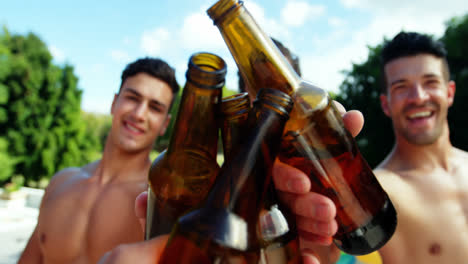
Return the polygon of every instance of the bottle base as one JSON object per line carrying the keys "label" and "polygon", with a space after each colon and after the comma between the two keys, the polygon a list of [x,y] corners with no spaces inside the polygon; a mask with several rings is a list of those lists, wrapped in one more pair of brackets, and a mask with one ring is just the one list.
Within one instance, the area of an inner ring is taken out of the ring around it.
{"label": "bottle base", "polygon": [[397,224],[396,211],[390,200],[387,200],[381,210],[365,225],[353,231],[334,237],[334,242],[336,246],[347,254],[356,255],[365,255],[377,250],[383,246],[393,235]]}

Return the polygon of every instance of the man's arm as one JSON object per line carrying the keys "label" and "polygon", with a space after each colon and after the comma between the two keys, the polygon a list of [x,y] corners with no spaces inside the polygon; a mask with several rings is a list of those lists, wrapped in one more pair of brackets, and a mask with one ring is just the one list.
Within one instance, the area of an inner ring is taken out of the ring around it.
{"label": "man's arm", "polygon": [[37,229],[37,225],[31,236],[20,258],[18,262],[18,264],[24,264],[43,263],[42,257],[42,253],[40,249],[39,243],[39,239]]}

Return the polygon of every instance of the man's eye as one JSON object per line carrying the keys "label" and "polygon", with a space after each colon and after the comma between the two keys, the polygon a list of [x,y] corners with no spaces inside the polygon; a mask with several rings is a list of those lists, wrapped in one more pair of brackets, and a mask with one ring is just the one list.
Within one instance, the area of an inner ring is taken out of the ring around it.
{"label": "man's eye", "polygon": [[164,110],[160,107],[156,106],[151,106],[151,109],[154,111],[158,112],[162,112]]}
{"label": "man's eye", "polygon": [[439,81],[435,79],[430,79],[432,80],[427,80],[426,83],[427,85],[434,86],[439,84]]}
{"label": "man's eye", "polygon": [[392,88],[392,89],[396,91],[401,90],[403,90],[405,87],[405,85],[397,85]]}

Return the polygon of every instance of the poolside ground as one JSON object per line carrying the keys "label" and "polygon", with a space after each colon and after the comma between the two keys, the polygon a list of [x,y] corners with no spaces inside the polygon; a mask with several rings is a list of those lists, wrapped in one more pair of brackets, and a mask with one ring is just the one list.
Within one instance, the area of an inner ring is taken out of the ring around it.
{"label": "poolside ground", "polygon": [[0,264],[12,264],[16,263],[28,240],[36,224],[38,213],[38,206],[43,192],[40,190],[25,188],[27,189],[21,190],[26,192],[25,197],[13,200],[0,200]]}

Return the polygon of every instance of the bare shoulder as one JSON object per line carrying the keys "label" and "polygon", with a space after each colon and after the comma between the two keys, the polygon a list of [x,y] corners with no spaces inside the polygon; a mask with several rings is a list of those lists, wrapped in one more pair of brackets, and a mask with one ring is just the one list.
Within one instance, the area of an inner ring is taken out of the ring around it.
{"label": "bare shoulder", "polygon": [[372,171],[374,172],[374,173],[380,182],[380,180],[389,181],[394,181],[399,179],[400,177],[401,176],[397,173],[387,168],[383,167],[378,167]]}
{"label": "bare shoulder", "polygon": [[91,173],[92,169],[92,167],[95,167],[96,162],[94,162],[86,165],[82,167],[71,167],[63,169],[57,172],[52,178],[47,188],[52,190],[55,186],[60,185],[76,177],[82,177]]}
{"label": "bare shoulder", "polygon": [[466,164],[467,161],[468,163],[468,152],[454,147],[453,149],[455,154],[456,159],[460,161],[460,162],[464,162]]}
{"label": "bare shoulder", "polygon": [[389,193],[397,192],[399,189],[408,187],[407,186],[407,184],[405,180],[397,173],[396,172],[384,167],[378,167],[373,171],[377,178],[377,179],[384,189]]}
{"label": "bare shoulder", "polygon": [[[92,172],[93,168],[97,167],[97,162],[93,162],[86,165],[82,167],[71,167],[63,169],[54,174],[45,190],[44,198],[48,196],[56,190],[62,188],[60,187],[71,182],[79,178],[85,178],[90,176]],[[44,202],[48,199],[43,199]]]}

